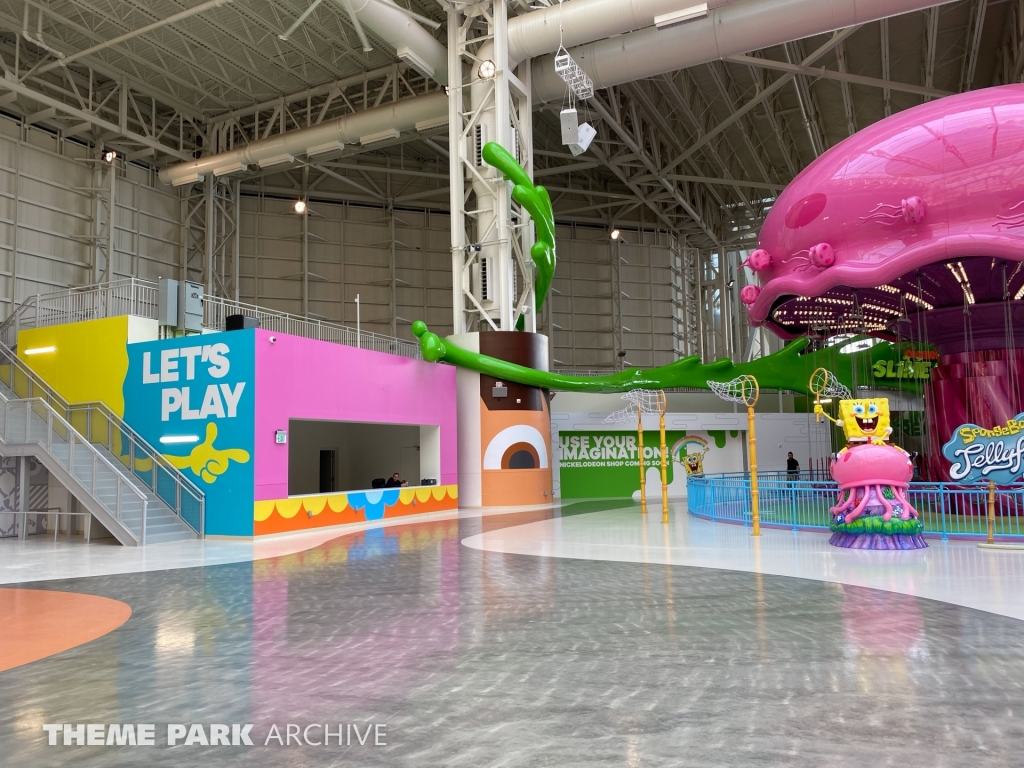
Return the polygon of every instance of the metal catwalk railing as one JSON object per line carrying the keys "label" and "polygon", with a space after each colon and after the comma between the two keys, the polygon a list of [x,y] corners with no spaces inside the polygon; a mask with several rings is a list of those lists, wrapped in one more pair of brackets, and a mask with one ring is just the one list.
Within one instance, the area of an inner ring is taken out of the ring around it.
{"label": "metal catwalk railing", "polygon": [[145,494],[131,483],[115,465],[87,440],[45,399],[37,397],[12,400],[0,393],[0,439],[4,444],[13,446],[34,445],[33,452],[41,451],[58,463],[93,499],[106,512],[139,544],[145,544],[148,499]]}
{"label": "metal catwalk railing", "polygon": [[0,381],[11,397],[25,399],[37,399],[44,402],[75,429],[80,437],[90,444],[104,448],[112,461],[123,466],[122,471],[131,472],[177,517],[199,535],[203,535],[205,528],[205,498],[204,493],[118,416],[102,403],[70,404],[14,354],[7,346],[0,344]]}
{"label": "metal catwalk railing", "polygon": [[[0,328],[0,342],[10,348],[16,347],[19,330],[129,314],[154,319],[158,316],[158,288],[156,283],[135,278],[129,278],[110,283],[69,289],[30,297],[16,308]],[[315,319],[293,315],[214,296],[206,296],[204,300],[204,327],[211,330],[225,330],[227,316],[239,314],[258,318],[260,327],[272,331],[416,359],[420,359],[420,351],[417,343]]]}
{"label": "metal catwalk railing", "polygon": [[[761,525],[801,529],[828,529],[832,519],[830,509],[838,502],[838,487],[832,479],[791,480],[785,472],[758,473],[759,509]],[[985,537],[987,533],[988,483],[972,485],[941,483],[915,482],[910,484],[908,500],[919,513],[926,535],[949,537]],[[751,525],[751,492],[749,475],[742,472],[687,478],[688,511],[699,518]],[[1024,483],[998,487],[996,494],[994,533],[997,538],[1024,538]]]}
{"label": "metal catwalk railing", "polygon": [[218,297],[205,297],[204,302],[204,327],[213,330],[223,330],[226,326],[226,318],[231,315],[244,315],[257,318],[261,328],[277,332],[416,359],[420,359],[420,349],[417,343],[319,320],[266,309],[256,306]]}

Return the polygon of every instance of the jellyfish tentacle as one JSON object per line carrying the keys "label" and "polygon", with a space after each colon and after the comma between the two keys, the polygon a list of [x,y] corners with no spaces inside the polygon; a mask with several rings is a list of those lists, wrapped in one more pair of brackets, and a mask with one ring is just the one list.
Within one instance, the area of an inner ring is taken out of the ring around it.
{"label": "jellyfish tentacle", "polygon": [[882,516],[884,520],[888,522],[892,517],[894,513],[894,509],[889,501],[885,496],[880,485],[874,486],[877,498],[881,501],[884,511]]}
{"label": "jellyfish tentacle", "polygon": [[831,514],[839,514],[849,509],[854,504],[854,488],[847,489],[840,489],[839,498],[837,505],[831,508]]}
{"label": "jellyfish tentacle", "polygon": [[903,519],[908,519],[912,516],[917,520],[919,517],[919,513],[910,503],[906,496],[904,487],[896,487],[894,490],[897,499],[901,504],[903,508]]}
{"label": "jellyfish tentacle", "polygon": [[861,486],[857,488],[863,489],[863,495],[856,506],[846,517],[847,521],[851,521],[860,517],[863,513],[867,505],[870,496],[869,491],[870,486]]}

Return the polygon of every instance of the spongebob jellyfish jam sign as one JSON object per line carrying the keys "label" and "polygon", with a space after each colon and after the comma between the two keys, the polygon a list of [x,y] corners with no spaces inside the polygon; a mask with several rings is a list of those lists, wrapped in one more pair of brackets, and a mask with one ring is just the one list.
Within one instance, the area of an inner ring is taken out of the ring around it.
{"label": "spongebob jellyfish jam sign", "polygon": [[962,425],[954,433],[952,438],[943,448],[943,456],[951,462],[950,479],[956,482],[986,481],[992,480],[1002,485],[1024,480],[1024,412],[1004,425],[988,429],[972,424]]}
{"label": "spongebob jellyfish jam sign", "polygon": [[252,535],[254,387],[254,331],[236,331],[228,333],[209,334],[128,345],[129,369],[124,386],[125,420],[206,494],[207,533],[217,535]]}

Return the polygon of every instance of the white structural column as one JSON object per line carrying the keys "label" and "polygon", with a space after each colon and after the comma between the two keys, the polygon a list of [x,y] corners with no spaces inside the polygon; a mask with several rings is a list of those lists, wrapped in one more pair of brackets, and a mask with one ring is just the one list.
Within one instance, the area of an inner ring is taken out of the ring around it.
{"label": "white structural column", "polygon": [[180,279],[203,283],[205,294],[237,299],[239,294],[239,236],[240,182],[236,179],[217,179],[210,175],[203,182],[184,186],[181,192],[181,246]]}
{"label": "white structural column", "polygon": [[90,191],[93,197],[92,240],[93,238],[92,281],[97,284],[111,281],[114,276],[114,246],[117,162],[105,162],[103,158],[104,152],[102,146],[97,151],[93,163],[93,185]]}
{"label": "white structural column", "polygon": [[523,315],[525,331],[535,331],[534,267],[528,250],[533,241],[530,217],[511,199],[511,186],[499,171],[485,164],[480,153],[486,142],[497,142],[517,158],[528,174],[532,172],[532,129],[528,63],[522,78],[513,73],[507,46],[507,8],[505,0],[482,0],[478,2],[451,3],[449,13],[449,142],[451,185],[454,333],[480,330],[488,326],[493,330],[512,330]]}

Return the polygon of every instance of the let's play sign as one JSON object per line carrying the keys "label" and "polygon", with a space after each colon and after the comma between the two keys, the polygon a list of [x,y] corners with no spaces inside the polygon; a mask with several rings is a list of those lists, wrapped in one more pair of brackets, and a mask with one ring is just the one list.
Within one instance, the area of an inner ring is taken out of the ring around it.
{"label": "let's play sign", "polygon": [[964,482],[993,480],[1002,485],[1024,480],[1024,412],[1004,425],[988,429],[972,424],[963,425],[956,430],[952,438],[943,448],[943,455],[951,463],[950,476],[954,482]]}

